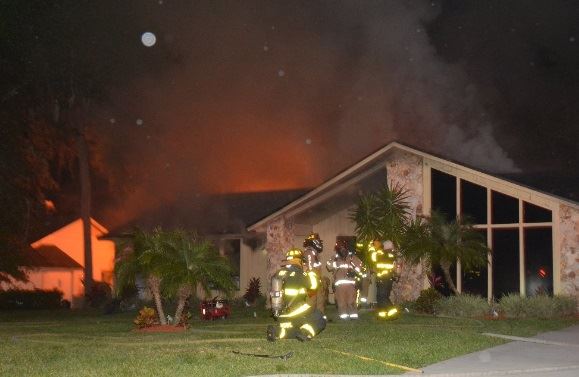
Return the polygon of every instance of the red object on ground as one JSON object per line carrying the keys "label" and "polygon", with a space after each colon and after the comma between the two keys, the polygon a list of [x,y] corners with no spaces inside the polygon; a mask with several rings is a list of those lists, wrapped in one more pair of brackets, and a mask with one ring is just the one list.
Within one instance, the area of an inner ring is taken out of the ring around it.
{"label": "red object on ground", "polygon": [[200,309],[201,319],[206,320],[224,319],[229,317],[231,313],[231,308],[227,300],[219,298],[214,298],[210,300],[206,300],[202,301],[200,305]]}

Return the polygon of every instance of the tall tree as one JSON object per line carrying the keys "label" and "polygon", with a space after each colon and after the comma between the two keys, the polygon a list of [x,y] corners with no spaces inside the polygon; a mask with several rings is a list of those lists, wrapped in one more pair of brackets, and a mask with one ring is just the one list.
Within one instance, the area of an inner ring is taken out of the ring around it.
{"label": "tall tree", "polygon": [[[163,54],[145,50],[138,40],[144,22],[133,9],[142,6],[141,1],[129,0],[120,2],[112,0],[93,1],[85,0],[65,0],[56,2],[7,0],[0,2],[0,58],[2,63],[4,80],[0,84],[0,105],[4,121],[13,125],[18,124],[29,133],[36,132],[31,122],[37,122],[54,129],[47,142],[54,153],[40,156],[37,150],[33,152],[37,160],[30,176],[44,178],[58,171],[50,166],[71,166],[71,160],[78,163],[80,183],[80,213],[83,220],[85,255],[85,288],[89,291],[92,281],[92,260],[90,242],[90,152],[86,142],[86,130],[92,122],[90,118],[91,111],[95,106],[106,102],[110,89],[123,84],[140,74],[146,73],[146,68],[155,65],[162,60]],[[29,208],[37,207],[39,199],[13,191],[11,195],[35,205],[25,206],[12,215],[23,218],[21,223],[26,223],[30,213]],[[58,185],[43,185],[36,179],[30,179],[29,183],[35,186],[34,190],[44,192],[57,189]],[[29,152],[11,148],[10,158],[26,159]],[[26,236],[27,226],[11,227],[10,232]],[[18,186],[18,177],[9,172],[5,174],[12,186]],[[61,164],[63,156],[69,160]],[[42,165],[43,169],[35,169]]]}

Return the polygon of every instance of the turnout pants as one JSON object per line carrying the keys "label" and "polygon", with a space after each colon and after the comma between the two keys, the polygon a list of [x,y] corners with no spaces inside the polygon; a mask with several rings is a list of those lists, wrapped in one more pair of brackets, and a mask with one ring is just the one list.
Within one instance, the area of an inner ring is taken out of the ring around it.
{"label": "turnout pants", "polygon": [[355,284],[342,284],[335,287],[335,298],[338,309],[338,313],[341,319],[353,318],[357,318],[358,316],[356,300],[356,289]]}
{"label": "turnout pants", "polygon": [[328,292],[327,294],[328,287],[326,283],[324,286],[324,281],[322,281],[319,287],[316,291],[314,295],[308,297],[307,302],[311,307],[316,308],[323,314],[325,313],[325,306],[327,298]]}
{"label": "turnout pants", "polygon": [[273,327],[268,328],[268,337],[270,336],[269,332],[274,330],[275,334],[274,337],[277,339],[291,339],[293,338],[301,340],[311,339],[325,329],[326,325],[326,320],[320,311],[315,308],[313,308],[302,315],[291,318],[285,318],[279,317],[277,326],[269,325]]}
{"label": "turnout pants", "polygon": [[382,309],[393,306],[393,304],[390,299],[390,294],[392,289],[393,281],[391,277],[386,279],[377,279],[376,284],[376,294],[377,308]]}

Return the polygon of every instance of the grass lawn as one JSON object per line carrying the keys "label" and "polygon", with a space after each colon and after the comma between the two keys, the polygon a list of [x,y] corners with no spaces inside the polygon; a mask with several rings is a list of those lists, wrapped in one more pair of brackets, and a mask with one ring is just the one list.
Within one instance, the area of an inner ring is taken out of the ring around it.
{"label": "grass lawn", "polygon": [[[147,334],[134,332],[132,321],[136,313],[108,315],[86,312],[65,311],[51,312],[0,312],[0,376],[194,376],[241,376],[265,374],[304,373],[365,374],[397,374],[406,372],[400,369],[389,367],[380,361],[418,368],[459,355],[504,343],[502,340],[481,335],[482,331],[521,336],[527,336],[576,324],[577,320],[519,320],[483,321],[467,319],[434,318],[425,316],[407,315],[394,322],[379,322],[368,313],[361,313],[361,320],[345,322],[329,321],[327,329],[311,342],[301,343],[295,340],[288,340],[271,343],[265,340],[266,325],[273,322],[266,311],[259,311],[255,319],[251,310],[237,309],[233,318],[211,322],[195,319],[186,332],[167,334]],[[294,354],[289,360],[267,359],[234,354],[233,351],[269,354],[284,354],[292,350]],[[336,316],[331,306],[328,312],[330,319]],[[363,360],[353,355],[370,358],[376,360]]]}

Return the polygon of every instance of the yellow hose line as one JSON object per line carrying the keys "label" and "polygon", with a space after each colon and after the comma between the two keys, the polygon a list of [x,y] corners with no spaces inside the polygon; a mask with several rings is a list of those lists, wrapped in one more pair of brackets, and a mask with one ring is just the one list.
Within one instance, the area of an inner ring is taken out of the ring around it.
{"label": "yellow hose line", "polygon": [[348,356],[352,356],[360,359],[366,361],[371,361],[378,362],[387,366],[396,368],[400,369],[417,373],[423,373],[423,371],[419,369],[416,369],[401,365],[387,362],[367,357],[350,353],[340,351],[332,349],[326,348],[324,348],[324,349]]}

